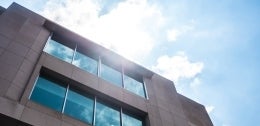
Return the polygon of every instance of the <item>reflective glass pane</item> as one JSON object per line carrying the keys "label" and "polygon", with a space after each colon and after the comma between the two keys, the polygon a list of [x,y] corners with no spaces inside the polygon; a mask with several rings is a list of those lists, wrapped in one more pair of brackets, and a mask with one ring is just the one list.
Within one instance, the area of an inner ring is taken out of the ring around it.
{"label": "reflective glass pane", "polygon": [[120,72],[114,69],[103,64],[101,64],[101,78],[102,78],[112,83],[113,84],[118,85],[118,86],[122,87],[122,77]]}
{"label": "reflective glass pane", "polygon": [[89,57],[78,52],[76,52],[75,57],[73,63],[74,65],[80,68],[93,74],[97,75],[97,65],[98,65],[97,61]]}
{"label": "reflective glass pane", "polygon": [[130,116],[123,113],[122,116],[123,122],[123,126],[142,126],[142,121]]}
{"label": "reflective glass pane", "polygon": [[102,104],[97,102],[96,107],[96,111],[95,126],[120,126],[120,112],[114,109]]}
{"label": "reflective glass pane", "polygon": [[143,83],[140,82],[126,75],[124,75],[124,83],[125,89],[126,89],[140,96],[145,97],[144,87]]}
{"label": "reflective glass pane", "polygon": [[40,76],[37,81],[31,96],[30,98],[31,100],[36,102],[53,109],[57,111],[61,111],[62,109],[63,104],[66,90],[66,88],[54,82]]}
{"label": "reflective glass pane", "polygon": [[69,63],[71,63],[73,55],[74,50],[53,40],[50,39],[48,42],[48,43],[45,48],[44,51],[56,57]]}
{"label": "reflective glass pane", "polygon": [[89,124],[92,124],[93,116],[93,109],[94,103],[93,99],[91,99],[76,92],[69,89],[67,97],[66,102],[64,113],[75,118],[80,120]]}

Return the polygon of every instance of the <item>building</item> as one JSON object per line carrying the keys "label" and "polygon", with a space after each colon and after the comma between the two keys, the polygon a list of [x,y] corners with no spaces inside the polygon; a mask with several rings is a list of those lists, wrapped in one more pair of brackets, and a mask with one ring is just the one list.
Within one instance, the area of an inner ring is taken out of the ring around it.
{"label": "building", "polygon": [[41,126],[144,126],[213,126],[204,106],[189,99],[177,93],[172,81],[168,80],[153,72],[124,58],[117,54],[82,37],[59,25],[13,2],[7,9],[0,8],[0,95],[0,119],[1,125],[16,126],[28,126],[32,125]]}

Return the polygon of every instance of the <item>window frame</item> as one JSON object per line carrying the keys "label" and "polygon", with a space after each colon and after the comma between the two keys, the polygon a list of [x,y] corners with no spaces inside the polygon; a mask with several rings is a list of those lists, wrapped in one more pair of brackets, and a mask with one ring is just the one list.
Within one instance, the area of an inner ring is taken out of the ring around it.
{"label": "window frame", "polygon": [[[29,99],[29,101],[35,102],[35,103],[40,105],[46,107],[51,110],[70,117],[81,122],[85,124],[88,124],[94,126],[96,121],[96,112],[97,108],[96,107],[97,103],[100,103],[119,112],[119,118],[120,126],[123,126],[123,114],[127,114],[129,116],[133,117],[141,121],[142,121],[142,126],[146,126],[145,123],[145,117],[140,115],[141,116],[136,115],[137,113],[136,114],[132,113],[129,115],[128,110],[129,109],[124,109],[123,106],[119,105],[118,104],[118,103],[115,104],[113,103],[109,100],[96,95],[93,95],[93,92],[91,93],[84,91],[74,84],[73,83],[75,82],[67,80],[67,78],[62,77],[61,79],[58,74],[56,77],[51,76],[55,73],[48,75],[48,71],[47,73],[43,72],[43,73],[41,72],[35,79],[33,86],[31,89],[28,99]],[[65,87],[66,91],[64,98],[64,102],[62,107],[62,111],[57,111],[54,109],[37,102],[34,101],[30,99],[39,78],[40,77],[44,76],[45,79],[50,81],[50,80],[54,82],[58,82],[60,83],[55,83],[56,85],[60,85],[61,82],[64,87],[66,82],[66,84],[68,86]],[[69,90],[75,91],[76,92],[81,95],[91,99],[92,101],[93,99],[93,114],[89,116],[92,116],[92,124],[90,124],[86,122],[69,115],[64,112],[64,108],[65,109]],[[137,117],[139,118],[136,118]]]}
{"label": "window frame", "polygon": [[[74,50],[73,53],[72,59],[70,63],[71,64],[79,68],[80,69],[92,74],[93,74],[102,79],[112,84],[122,88],[133,94],[146,99],[148,100],[148,94],[146,86],[143,75],[132,70],[128,68],[125,68],[122,61],[118,62],[112,60],[118,56],[114,54],[108,55],[100,54],[96,52],[93,52],[93,50],[89,50],[83,49],[86,47],[81,44],[75,43],[73,44],[66,40],[56,36],[58,36],[57,34],[51,33],[44,47],[44,51],[50,40],[54,40],[54,41],[67,47],[73,50]],[[75,59],[76,55],[77,52],[97,62],[96,70],[95,74],[81,67],[74,64]],[[128,89],[126,89],[125,84],[125,75],[136,81],[141,83],[142,84],[142,88],[144,95],[144,96],[137,93]],[[114,80],[112,79],[110,80],[102,77],[102,65],[104,65],[117,72],[121,75],[120,78],[120,83],[112,81]],[[67,62],[64,60],[63,60],[63,61]]]}

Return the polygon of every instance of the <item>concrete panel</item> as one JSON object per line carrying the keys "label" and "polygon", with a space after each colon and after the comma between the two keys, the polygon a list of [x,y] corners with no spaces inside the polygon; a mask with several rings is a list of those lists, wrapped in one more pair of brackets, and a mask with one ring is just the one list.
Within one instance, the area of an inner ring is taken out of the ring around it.
{"label": "concrete panel", "polygon": [[47,41],[50,34],[50,32],[44,28],[42,28],[35,41],[31,48],[36,52],[41,53],[45,45],[45,44]]}
{"label": "concrete panel", "polygon": [[[170,122],[172,122],[172,116],[173,117],[171,113],[170,112],[163,109],[159,108],[159,113],[163,122],[165,121]],[[174,123],[170,123],[172,124]]]}
{"label": "concrete panel", "polygon": [[90,126],[88,125],[87,124],[77,120],[65,115],[64,116],[63,114],[62,119],[64,122],[69,122],[69,123],[74,125],[77,126]]}
{"label": "concrete panel", "polygon": [[27,107],[31,108],[40,112],[51,116],[57,118],[61,118],[62,115],[61,112],[58,112],[50,108],[44,106],[40,104],[33,101],[29,100],[29,97],[28,100],[26,104]]}
{"label": "concrete panel", "polygon": [[4,61],[0,60],[1,65],[0,66],[0,71],[1,69],[0,73],[0,77],[9,81],[12,81],[16,74],[18,70],[18,69],[13,67],[13,66],[10,65],[5,63]]}
{"label": "concrete panel", "polygon": [[4,49],[0,47],[0,56],[3,54],[4,50]]}
{"label": "concrete panel", "polygon": [[10,5],[5,13],[7,13],[12,12],[17,13],[22,16],[27,18],[32,22],[35,24],[43,25],[42,24],[44,23],[45,19],[41,16],[21,6],[15,3],[13,3],[12,5],[11,3],[11,7]]}
{"label": "concrete panel", "polygon": [[196,103],[196,102],[189,99],[184,96],[180,95],[178,95],[180,100],[185,114],[187,118],[190,122],[191,123],[195,125],[202,126],[213,126],[213,125],[209,117],[205,108],[205,107],[198,103]]}
{"label": "concrete panel", "polygon": [[[151,115],[147,115],[149,116],[150,124],[150,126],[163,126],[161,118],[156,117]],[[171,124],[170,126],[172,126]]]}
{"label": "concrete panel", "polygon": [[36,64],[36,66],[31,76],[32,77],[30,77],[24,92],[20,102],[21,104],[25,105],[27,102],[32,89],[35,83],[36,79],[39,75],[40,70],[42,66],[38,64],[37,66]]}
{"label": "concrete panel", "polygon": [[171,106],[170,112],[174,115],[177,115],[183,118],[186,118],[186,115],[185,115],[182,107],[175,106]]}
{"label": "concrete panel", "polygon": [[174,123],[174,121],[172,120],[166,120],[162,118],[162,126],[175,126]]}
{"label": "concrete panel", "polygon": [[150,95],[149,98],[148,102],[149,104],[157,106],[158,104],[157,103],[157,99],[155,95]]}
{"label": "concrete panel", "polygon": [[80,83],[92,88],[97,90],[98,88],[98,78],[97,76],[87,72],[88,71],[81,70],[79,67],[78,69],[75,65],[75,67],[73,67],[72,79],[79,82]]}
{"label": "concrete panel", "polygon": [[50,69],[63,75],[69,78],[71,78],[72,73],[73,69],[73,66],[72,65],[68,63],[50,55],[46,55],[43,65],[44,66]]}
{"label": "concrete panel", "polygon": [[37,60],[40,55],[40,53],[35,51],[32,49],[30,49],[26,56],[26,59],[32,62],[32,63],[36,63]]}
{"label": "concrete panel", "polygon": [[11,83],[11,82],[6,80],[2,78],[0,78],[0,87],[1,85],[0,92],[0,96],[3,96],[5,94],[9,87]]}
{"label": "concrete panel", "polygon": [[74,125],[64,121],[62,121],[61,126],[76,126]]}
{"label": "concrete panel", "polygon": [[20,56],[18,56],[13,53],[6,51],[1,55],[0,60],[3,64],[4,63],[11,65],[13,68],[17,68],[18,69],[22,63],[24,58]]}
{"label": "concrete panel", "polygon": [[7,47],[11,41],[11,39],[4,36],[0,34],[0,47],[4,49],[7,48]]}
{"label": "concrete panel", "polygon": [[35,64],[30,61],[26,59],[25,58],[20,68],[20,70],[24,72],[27,76],[27,78],[28,78],[33,70]]}
{"label": "concrete panel", "polygon": [[16,13],[11,12],[7,11],[1,15],[0,22],[0,34],[1,34],[11,39],[15,37],[20,29],[21,29],[22,26],[27,19],[27,18]]}
{"label": "concrete panel", "polygon": [[19,101],[22,96],[23,90],[23,88],[21,88],[13,84],[8,88],[8,89],[5,95],[7,98],[17,101]]}
{"label": "concrete panel", "polygon": [[176,90],[175,89],[172,81],[166,79],[159,76],[155,74],[152,78],[152,84],[154,91],[154,92],[156,95],[156,97],[164,101],[169,101],[174,99],[174,97],[173,96],[177,94]]}
{"label": "concrete panel", "polygon": [[46,115],[45,116],[46,121],[45,126],[60,126],[62,121],[59,119]]}
{"label": "concrete panel", "polygon": [[22,71],[18,71],[15,78],[14,79],[12,83],[16,86],[18,86],[18,87],[23,89],[23,87],[24,89],[26,85],[29,78],[29,75],[26,74]]}
{"label": "concrete panel", "polygon": [[21,117],[21,121],[23,121],[32,125],[39,126],[45,126],[46,121],[45,116],[44,114],[40,112],[26,107],[23,112]]}
{"label": "concrete panel", "polygon": [[11,52],[19,56],[24,57],[27,53],[29,50],[29,48],[15,41],[14,41],[12,42],[8,45],[8,46],[6,50]]}
{"label": "concrete panel", "polygon": [[145,112],[149,111],[147,109],[147,100],[145,98],[135,95],[134,96],[136,99],[137,103],[137,107]]}
{"label": "concrete panel", "polygon": [[97,79],[99,80],[99,85],[98,83],[99,88],[98,86],[99,91],[100,91],[108,95],[109,96],[110,96],[120,101],[123,101],[123,92],[121,87],[117,86],[106,81],[101,78]]}
{"label": "concrete panel", "polygon": [[146,103],[146,99],[136,95],[123,89],[123,100],[125,103],[135,107],[145,112],[149,111],[147,109]]}
{"label": "concrete panel", "polygon": [[21,105],[16,102],[6,99],[2,97],[0,97],[0,113],[7,115],[13,118],[18,119],[20,118],[24,109],[24,106]]}
{"label": "concrete panel", "polygon": [[149,105],[148,103],[147,108],[149,115],[159,118],[161,118],[160,114],[159,113],[159,108],[157,106],[151,105]]}
{"label": "concrete panel", "polygon": [[188,122],[189,121],[184,118],[177,116],[173,116],[173,118],[175,126],[189,126]]}
{"label": "concrete panel", "polygon": [[34,24],[27,20],[24,24],[19,31],[19,35],[18,33],[16,37],[15,36],[15,41],[16,41],[22,44],[27,47],[31,47],[34,43],[36,39],[42,28],[41,26],[37,25]]}

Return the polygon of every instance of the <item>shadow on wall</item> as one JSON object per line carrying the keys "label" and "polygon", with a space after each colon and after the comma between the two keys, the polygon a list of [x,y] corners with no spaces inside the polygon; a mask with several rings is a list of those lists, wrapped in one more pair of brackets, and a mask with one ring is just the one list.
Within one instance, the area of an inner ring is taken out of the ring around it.
{"label": "shadow on wall", "polygon": [[0,16],[6,9],[4,7],[0,6]]}

